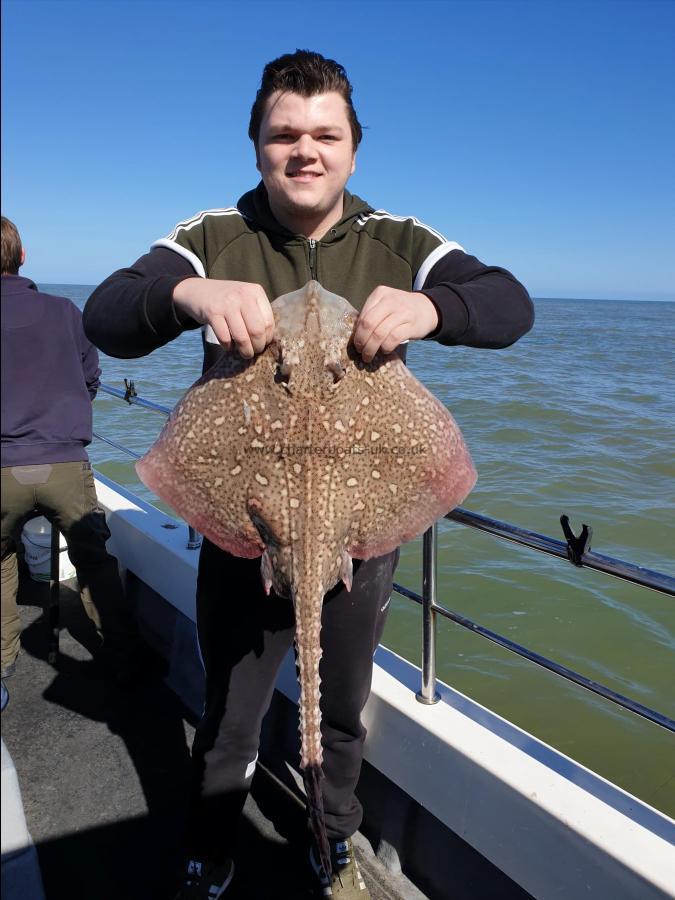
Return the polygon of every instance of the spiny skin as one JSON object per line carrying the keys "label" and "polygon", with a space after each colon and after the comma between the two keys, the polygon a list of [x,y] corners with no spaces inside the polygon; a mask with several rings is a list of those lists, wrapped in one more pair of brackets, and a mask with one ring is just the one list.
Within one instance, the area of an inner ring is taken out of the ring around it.
{"label": "spiny skin", "polygon": [[296,618],[296,644],[300,684],[301,768],[316,771],[322,764],[319,673],[321,612],[324,595],[341,579],[351,588],[351,559],[383,555],[415,537],[466,497],[477,477],[460,431],[447,410],[424,388],[395,355],[380,355],[365,365],[349,341],[357,313],[344,299],[326,291],[316,282],[309,282],[303,289],[276,299],[272,305],[275,316],[275,342],[253,360],[245,360],[229,352],[182,398],[154,446],[136,466],[141,480],[211,541],[236,556],[262,558],[261,570],[265,588],[293,598]]}

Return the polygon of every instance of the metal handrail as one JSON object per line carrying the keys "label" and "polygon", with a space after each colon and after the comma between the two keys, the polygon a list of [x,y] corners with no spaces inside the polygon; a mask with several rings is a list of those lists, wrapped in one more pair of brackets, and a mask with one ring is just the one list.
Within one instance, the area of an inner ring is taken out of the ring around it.
{"label": "metal handrail", "polygon": [[[415,695],[421,704],[433,705],[441,698],[436,687],[436,613],[510,651],[674,733],[674,720],[570,669],[520,645],[497,633],[437,604],[437,524],[434,524],[423,536],[423,596],[396,583],[392,587],[398,594],[423,605],[423,650],[421,690]],[[445,516],[447,520],[482,531],[504,540],[571,562],[581,568],[589,568],[662,593],[675,596],[675,578],[625,561],[586,550],[585,543],[574,547],[572,539],[565,542],[458,507]],[[125,392],[101,383],[98,389],[126,402],[169,416],[171,409],[144,399],[136,395],[132,381]],[[99,434],[93,433],[100,439],[135,458],[140,458],[137,453]],[[191,539],[197,532],[189,525]],[[188,547],[200,546],[191,540]],[[584,525],[584,533],[591,531]]]}
{"label": "metal handrail", "polygon": [[93,431],[93,436],[102,441],[136,459],[140,459],[141,455],[127,447],[106,437],[95,431]]}
{"label": "metal handrail", "polygon": [[[422,683],[420,691],[416,695],[417,700],[426,705],[432,705],[440,701],[440,695],[436,690],[436,613],[439,609],[436,602],[437,592],[437,525],[435,522],[425,533],[423,537],[423,597],[419,598],[423,606],[423,626]],[[400,588],[394,583],[393,588],[401,592]]]}
{"label": "metal handrail", "polygon": [[160,413],[167,416],[171,414],[171,409],[140,397],[134,392],[133,381],[128,384],[126,392],[102,383],[99,386],[98,390],[125,401],[131,405],[137,405],[145,409]]}
{"label": "metal handrail", "polygon": [[[423,657],[422,690],[415,695],[419,701],[428,705],[437,702],[441,698],[436,690],[435,661],[435,614],[439,614],[459,625],[515,654],[572,682],[670,731],[675,733],[675,720],[627,697],[567,667],[553,661],[436,603],[431,603],[413,591],[394,582],[393,589],[406,598],[422,605],[424,617],[424,646],[430,639],[433,650],[428,660]],[[433,631],[433,636],[429,638],[427,634],[427,628]]]}
{"label": "metal handrail", "polygon": [[[566,560],[570,559],[570,549],[568,543],[469,511],[459,507],[446,515],[445,519],[486,532],[502,539]],[[583,553],[575,564],[581,567],[590,568],[635,584],[675,596],[675,578],[668,575],[611,557],[588,551]]]}
{"label": "metal handrail", "polygon": [[[102,383],[99,386],[98,390],[117,398],[151,411],[158,412],[166,416],[170,415],[172,409],[139,397],[135,392],[133,381],[126,384],[127,388],[125,392]],[[136,459],[141,459],[141,455],[127,447],[94,431],[93,436],[102,441]],[[201,547],[202,539],[197,530],[187,522],[188,530],[187,549],[193,550]]]}

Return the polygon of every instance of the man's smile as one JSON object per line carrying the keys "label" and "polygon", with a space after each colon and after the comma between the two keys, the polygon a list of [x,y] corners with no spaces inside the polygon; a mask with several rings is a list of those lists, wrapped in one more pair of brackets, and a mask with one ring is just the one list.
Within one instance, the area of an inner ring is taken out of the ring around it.
{"label": "man's smile", "polygon": [[301,171],[288,172],[288,176],[294,180],[304,183],[308,183],[321,176],[321,173],[310,171],[299,170]]}

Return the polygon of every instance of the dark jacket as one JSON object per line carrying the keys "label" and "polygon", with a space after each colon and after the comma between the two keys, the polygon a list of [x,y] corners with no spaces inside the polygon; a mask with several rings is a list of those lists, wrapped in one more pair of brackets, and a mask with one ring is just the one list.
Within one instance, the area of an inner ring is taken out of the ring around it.
{"label": "dark jacket", "polygon": [[[525,288],[505,269],[486,265],[415,218],[394,216],[383,210],[375,210],[358,197],[345,192],[343,218],[318,241],[293,234],[278,223],[272,213],[263,183],[242,197],[236,207],[209,210],[183,222],[129,268],[116,271],[90,296],[84,312],[85,331],[93,342],[112,357],[140,357],[178,336],[182,331],[198,324],[176,311],[171,300],[174,287],[185,278],[198,276],[262,284],[270,300],[303,286],[312,277],[328,290],[346,298],[359,310],[373,289],[380,284],[428,295],[439,312],[439,327],[431,337],[443,344],[493,348],[509,346],[532,327],[533,306]],[[206,368],[214,362],[221,349],[207,327],[204,342]]]}
{"label": "dark jacket", "polygon": [[81,312],[69,299],[41,293],[31,280],[17,275],[3,275],[1,279],[2,334],[2,438],[1,463],[2,467],[87,460],[86,447],[92,440],[92,402],[99,385],[98,352],[84,335]]}

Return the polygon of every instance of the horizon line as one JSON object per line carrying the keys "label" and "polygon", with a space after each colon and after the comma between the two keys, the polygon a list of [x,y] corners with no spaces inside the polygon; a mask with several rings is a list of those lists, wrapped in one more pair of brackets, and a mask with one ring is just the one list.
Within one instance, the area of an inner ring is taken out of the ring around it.
{"label": "horizon line", "polygon": [[[657,298],[623,297],[619,298],[601,297],[565,296],[535,295],[530,294],[533,300],[538,301],[546,301],[551,300],[562,301],[566,300],[588,302],[640,302],[671,303],[675,302],[675,297],[669,298]],[[78,287],[87,287],[96,288],[100,283],[65,282],[31,278],[36,284],[41,284],[47,286]]]}

